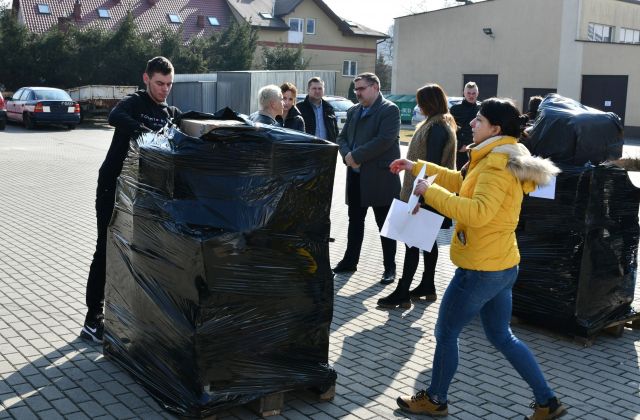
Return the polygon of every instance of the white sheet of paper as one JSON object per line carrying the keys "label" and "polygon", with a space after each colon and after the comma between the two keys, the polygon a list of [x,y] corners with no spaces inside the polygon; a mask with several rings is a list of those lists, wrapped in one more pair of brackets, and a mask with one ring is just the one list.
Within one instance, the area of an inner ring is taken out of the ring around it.
{"label": "white sheet of paper", "polygon": [[540,198],[551,199],[551,200],[555,199],[556,181],[556,177],[552,177],[550,183],[544,186],[538,186],[536,190],[529,194],[532,197],[536,197]]}
{"label": "white sheet of paper", "polygon": [[403,242],[411,247],[415,247],[430,252],[436,239],[444,218],[444,217],[435,213],[421,209],[414,215],[411,214],[411,209],[415,207],[409,207],[409,204],[395,198],[391,206],[380,234],[388,238]]}
{"label": "white sheet of paper", "polygon": [[418,180],[423,178],[425,174],[426,170],[426,165],[423,165],[419,173],[415,179],[414,180],[410,196],[408,201],[409,209],[414,209],[417,204],[420,198],[412,193],[415,189],[417,185]]}
{"label": "white sheet of paper", "polygon": [[[409,199],[407,205],[408,203],[409,215],[418,203],[420,197],[413,194],[413,192],[417,186],[418,180],[423,178],[425,174],[426,169],[426,165],[424,165],[418,175],[414,180],[413,185]],[[437,175],[433,175],[425,179],[430,186],[434,181]]]}

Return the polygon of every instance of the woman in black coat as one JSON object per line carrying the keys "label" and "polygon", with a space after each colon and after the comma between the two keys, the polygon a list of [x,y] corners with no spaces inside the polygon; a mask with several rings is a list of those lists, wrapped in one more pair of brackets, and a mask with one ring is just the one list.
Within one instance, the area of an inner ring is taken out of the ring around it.
{"label": "woman in black coat", "polygon": [[285,82],[280,86],[283,96],[283,101],[284,109],[282,117],[284,127],[300,131],[305,133],[305,126],[303,117],[295,105],[296,104],[297,88],[291,82]]}

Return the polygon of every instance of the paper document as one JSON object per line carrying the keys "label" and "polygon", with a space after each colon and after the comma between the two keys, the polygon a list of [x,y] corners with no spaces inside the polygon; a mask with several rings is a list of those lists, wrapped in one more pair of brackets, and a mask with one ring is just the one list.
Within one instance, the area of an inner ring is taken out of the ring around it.
{"label": "paper document", "polygon": [[391,206],[380,234],[385,237],[403,242],[411,247],[416,247],[425,251],[430,252],[434,244],[443,221],[444,217],[435,213],[420,208],[418,212],[414,215],[411,214],[411,210],[416,207],[395,198]]}
{"label": "paper document", "polygon": [[[418,180],[424,178],[425,173],[426,169],[426,165],[424,165],[416,178],[415,178],[409,199],[407,204],[409,205],[409,215],[418,203],[420,197],[413,194],[413,192],[418,184]],[[436,175],[432,175],[426,179],[429,186],[435,181]]]}
{"label": "paper document", "polygon": [[530,197],[536,197],[540,198],[551,199],[551,200],[555,199],[556,181],[556,177],[554,176],[547,185],[537,187],[536,190],[530,193]]}

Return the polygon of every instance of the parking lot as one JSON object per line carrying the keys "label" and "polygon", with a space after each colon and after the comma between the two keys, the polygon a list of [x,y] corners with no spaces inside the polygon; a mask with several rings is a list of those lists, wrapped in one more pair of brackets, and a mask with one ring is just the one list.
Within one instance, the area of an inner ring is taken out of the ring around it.
{"label": "parking lot", "polygon": [[[84,297],[86,277],[96,241],[94,204],[97,173],[114,131],[102,123],[69,131],[64,128],[38,128],[32,131],[13,124],[0,133],[0,364],[0,419],[171,418],[128,374],[102,356],[100,347],[87,344],[78,338],[85,312]],[[423,388],[429,379],[435,342],[432,332],[440,302],[415,305],[405,311],[376,309],[376,300],[392,291],[393,286],[381,286],[382,260],[377,230],[370,212],[361,261],[355,274],[335,277],[335,303],[328,358],[338,374],[336,397],[332,402],[319,402],[303,391],[286,394],[284,410],[276,419],[391,419],[414,418],[396,410],[395,397]],[[568,419],[640,419],[640,330],[625,329],[622,337],[600,336],[587,349],[564,335],[525,325],[515,325],[514,332],[531,347],[552,386],[569,409]],[[450,389],[449,419],[508,419],[530,414],[531,392],[499,353],[487,342],[477,319],[460,335],[461,357],[459,370]],[[338,162],[331,215],[333,242],[330,249],[332,265],[339,261],[346,245],[347,208],[344,204],[344,166]],[[440,232],[441,245],[436,280],[439,295],[443,292],[455,269],[448,259],[448,231]],[[254,419],[258,416],[243,406],[217,415],[223,419]],[[629,140],[623,153],[627,157],[640,157],[640,141]],[[399,246],[396,261],[401,268],[404,248]]]}

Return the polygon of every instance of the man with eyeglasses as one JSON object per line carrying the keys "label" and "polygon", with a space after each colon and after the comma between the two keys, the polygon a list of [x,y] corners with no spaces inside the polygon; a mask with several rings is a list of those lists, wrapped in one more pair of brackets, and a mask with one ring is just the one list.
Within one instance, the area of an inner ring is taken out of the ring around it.
{"label": "man with eyeglasses", "polygon": [[324,93],[324,81],[319,77],[315,76],[309,79],[307,87],[307,95],[304,100],[296,104],[304,120],[306,133],[316,136],[335,143],[338,132],[337,121],[333,106],[323,99]]}
{"label": "man with eyeglasses", "polygon": [[[354,78],[354,91],[359,103],[351,108],[347,114],[347,120],[337,139],[340,153],[347,168],[346,191],[346,201],[349,219],[347,248],[343,258],[334,269],[335,273],[353,272],[357,270],[364,234],[365,220],[368,208],[372,206],[378,229],[382,228],[393,199],[399,196],[401,183],[400,178],[389,171],[389,164],[400,156],[399,138],[400,122],[400,112],[397,106],[381,95],[379,78],[374,73],[363,73]],[[396,250],[396,241],[381,236],[384,265],[384,272],[380,282],[385,285],[394,282],[396,274],[395,254]]]}

